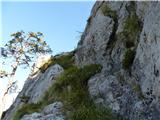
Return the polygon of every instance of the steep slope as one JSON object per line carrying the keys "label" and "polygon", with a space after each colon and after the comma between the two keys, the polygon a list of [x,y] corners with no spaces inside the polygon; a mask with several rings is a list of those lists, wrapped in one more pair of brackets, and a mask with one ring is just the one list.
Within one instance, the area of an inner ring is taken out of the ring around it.
{"label": "steep slope", "polygon": [[159,87],[160,83],[159,70],[160,61],[159,54],[159,43],[160,39],[159,35],[160,3],[158,2],[97,2],[94,6],[91,13],[87,26],[78,45],[76,53],[76,62],[79,66],[87,64],[96,63],[103,65],[103,71],[99,74],[89,80],[89,90],[92,97],[96,102],[105,105],[110,105],[116,113],[120,116],[129,118],[135,114],[145,120],[151,119],[156,120],[160,119],[159,98],[160,91]]}
{"label": "steep slope", "polygon": [[35,74],[34,76],[30,76],[27,80],[22,90],[17,97],[15,101],[9,109],[5,114],[4,116],[4,120],[12,120],[15,113],[20,107],[27,103],[37,103],[43,97],[45,92],[49,87],[50,86],[55,82],[55,78],[62,72],[63,72],[63,68],[60,66],[56,64],[56,65],[50,67],[43,73]]}
{"label": "steep slope", "polygon": [[[38,111],[34,110],[28,113],[23,113],[21,117],[24,120],[31,120],[44,119],[59,120],[68,119],[68,115],[73,114],[70,120],[74,117],[74,120],[111,120],[116,118],[111,114],[114,113],[118,119],[160,120],[160,87],[159,89],[160,81],[160,77],[159,73],[160,67],[159,43],[160,39],[159,35],[160,17],[160,2],[108,2],[100,1],[95,3],[92,10],[85,29],[78,44],[77,49],[73,52],[62,55],[55,56],[53,60],[46,63],[41,72],[34,75],[37,76],[28,79],[22,91],[18,96],[16,100],[9,110],[6,113],[3,120],[12,120],[13,116],[20,106],[24,107],[24,101],[28,101],[25,103],[34,103],[40,101],[45,98],[51,104],[38,104]],[[107,109],[109,106],[112,110],[112,113]],[[101,105],[105,110],[99,109]],[[49,89],[48,93],[44,93],[47,89]],[[43,106],[44,107],[39,110],[39,106]],[[53,75],[51,71],[56,71]],[[57,76],[61,75],[57,80]],[[50,111],[45,115],[46,111]]]}

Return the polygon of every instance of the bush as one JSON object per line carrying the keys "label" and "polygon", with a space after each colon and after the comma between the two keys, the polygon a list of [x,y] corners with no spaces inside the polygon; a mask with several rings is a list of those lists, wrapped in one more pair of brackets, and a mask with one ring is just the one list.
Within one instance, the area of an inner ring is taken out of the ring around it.
{"label": "bush", "polygon": [[127,49],[126,53],[125,53],[123,61],[122,60],[122,65],[123,69],[127,70],[128,69],[132,66],[133,61],[135,57],[135,51],[130,49]]}

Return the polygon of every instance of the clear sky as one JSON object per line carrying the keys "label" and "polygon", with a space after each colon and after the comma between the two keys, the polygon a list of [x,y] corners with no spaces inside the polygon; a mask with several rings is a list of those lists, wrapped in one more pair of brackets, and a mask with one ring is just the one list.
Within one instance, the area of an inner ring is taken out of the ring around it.
{"label": "clear sky", "polygon": [[[14,1],[16,0],[2,0],[2,2],[0,5],[0,18],[2,22],[0,22],[0,34],[2,33],[2,35],[0,35],[0,40],[4,45],[9,39],[10,41],[10,34],[14,32],[22,30],[26,32],[32,31],[35,32],[41,31],[40,32],[44,33],[44,37],[45,39],[52,49],[54,55],[58,53],[70,51],[76,48],[77,44],[80,39],[81,32],[83,32],[88,18],[90,14],[91,9],[95,2],[93,1],[95,0],[91,1],[83,2],[86,0],[76,2],[72,1],[68,2],[64,0],[60,2],[48,0],[48,2],[43,2],[45,1],[39,0],[42,2],[38,2],[37,0],[30,2],[32,0],[25,0],[25,2],[17,2],[21,0]],[[24,70],[20,69],[19,70],[16,79],[19,81],[21,86],[22,84],[27,77],[28,72],[24,72]],[[0,90],[2,89],[1,87],[4,86],[5,82],[0,79]],[[8,2],[11,1],[13,2]]]}
{"label": "clear sky", "polygon": [[89,16],[92,5],[93,6],[94,2],[2,2],[2,37],[4,42],[5,42],[10,39],[9,36],[12,33],[21,30],[23,30],[27,32],[30,31],[38,31],[43,32],[45,36],[45,40],[46,40],[53,50],[53,54],[55,54],[66,51],[69,51],[75,48],[77,43],[78,42],[80,37],[80,33],[78,32],[83,32],[86,22],[86,21]]}

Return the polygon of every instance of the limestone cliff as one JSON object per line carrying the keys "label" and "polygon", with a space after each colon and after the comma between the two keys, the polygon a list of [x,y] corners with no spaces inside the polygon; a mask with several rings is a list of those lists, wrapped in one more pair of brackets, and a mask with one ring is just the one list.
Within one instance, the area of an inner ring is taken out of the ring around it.
{"label": "limestone cliff", "polygon": [[[65,78],[60,78],[64,80],[57,85],[61,85],[64,81],[70,78],[69,72],[74,73],[73,71],[78,71],[76,76],[81,76],[80,71],[87,76],[87,87],[82,88],[89,92],[89,96],[97,106],[101,106],[110,107],[117,119],[159,120],[160,118],[160,70],[160,59],[159,55],[160,49],[159,45],[160,43],[160,21],[160,2],[110,2],[100,1],[95,3],[91,12],[91,14],[87,21],[88,22],[75,51],[66,55],[68,55],[72,54],[72,59],[75,62],[70,65],[71,61],[64,57],[65,55],[59,55],[54,57],[54,64],[48,64],[46,69],[29,77],[25,84],[23,89],[12,106],[10,108],[5,114],[3,120],[12,120],[16,110],[26,102],[29,103],[34,103],[40,101],[46,90],[53,84],[56,79],[66,68],[76,66],[81,67],[92,64],[99,64],[102,66],[102,70],[88,75],[84,68],[79,69],[75,68],[66,73],[68,76]],[[75,108],[67,108],[68,112],[64,114],[60,109],[67,100],[63,103],[62,101],[55,101],[44,107],[38,113],[34,112],[32,114],[21,116],[22,120],[60,120],[67,119],[67,115]],[[70,80],[71,84],[66,81],[67,87],[62,88],[69,92],[75,84]],[[60,86],[55,89],[62,89]],[[69,62],[61,62],[64,60]],[[91,66],[91,68],[99,68]],[[75,87],[79,89],[79,85]],[[103,120],[98,118],[97,118],[97,120]],[[92,69],[88,68],[86,69],[90,70]],[[77,82],[78,84],[82,82]]]}

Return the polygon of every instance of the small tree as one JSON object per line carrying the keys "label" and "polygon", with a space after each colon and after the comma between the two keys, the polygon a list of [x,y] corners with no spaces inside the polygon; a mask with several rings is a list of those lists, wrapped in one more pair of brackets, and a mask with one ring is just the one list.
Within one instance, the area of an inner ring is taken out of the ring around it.
{"label": "small tree", "polygon": [[[25,67],[31,66],[30,65],[37,56],[41,54],[47,54],[52,52],[48,45],[47,44],[43,39],[43,34],[39,32],[35,33],[34,32],[30,32],[26,34],[25,32],[21,31],[19,32],[13,33],[11,36],[12,38],[5,46],[1,51],[1,55],[5,58],[11,58],[9,59],[13,60],[13,64],[11,65],[12,69],[11,73],[9,73],[9,74],[2,70],[0,70],[0,77],[5,77],[5,76],[9,78],[7,86],[3,96],[2,101],[3,106],[0,106],[2,110],[4,109],[5,99],[6,95],[15,87],[15,82],[13,78],[14,78],[16,72],[18,67],[24,65],[25,65]],[[1,119],[2,112],[0,113],[0,117]]]}

